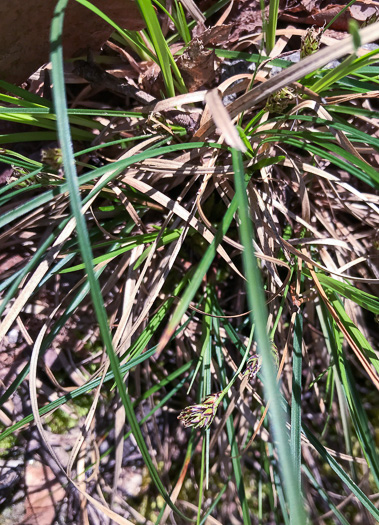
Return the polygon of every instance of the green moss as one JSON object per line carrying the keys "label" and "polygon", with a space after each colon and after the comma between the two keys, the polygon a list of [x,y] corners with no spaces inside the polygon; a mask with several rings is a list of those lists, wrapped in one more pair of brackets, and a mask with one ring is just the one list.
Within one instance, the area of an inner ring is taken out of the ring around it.
{"label": "green moss", "polygon": [[88,412],[91,405],[91,398],[88,396],[82,396],[79,398],[75,399],[75,403],[71,403],[71,416],[61,409],[56,410],[47,420],[47,423],[51,431],[58,434],[63,434],[69,430],[77,425],[79,419],[86,416]]}
{"label": "green moss", "polygon": [[76,399],[75,402],[74,409],[76,413],[79,417],[83,417],[86,416],[90,408],[92,403],[92,399],[90,396],[82,395],[82,396]]}
{"label": "green moss", "polygon": [[[11,449],[15,446],[17,439],[15,435],[9,435],[9,436],[5,438],[0,441],[0,457],[5,457],[9,454],[10,450]],[[2,425],[0,425],[0,432],[1,432],[6,428]]]}
{"label": "green moss", "polygon": [[47,423],[50,430],[54,433],[59,434],[63,434],[72,428],[76,426],[78,421],[76,417],[69,416],[67,413],[60,409],[58,409],[48,418]]}

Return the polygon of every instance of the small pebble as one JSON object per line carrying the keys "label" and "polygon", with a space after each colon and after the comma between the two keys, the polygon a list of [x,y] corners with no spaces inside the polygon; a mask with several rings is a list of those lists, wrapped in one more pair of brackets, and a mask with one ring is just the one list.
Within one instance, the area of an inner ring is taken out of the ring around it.
{"label": "small pebble", "polygon": [[19,334],[19,330],[16,328],[14,328],[8,332],[8,342],[11,344],[16,344],[18,339]]}

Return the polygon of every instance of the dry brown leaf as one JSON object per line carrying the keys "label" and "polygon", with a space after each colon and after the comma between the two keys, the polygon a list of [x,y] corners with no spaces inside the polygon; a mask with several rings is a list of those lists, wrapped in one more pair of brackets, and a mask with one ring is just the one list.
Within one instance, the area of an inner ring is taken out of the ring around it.
{"label": "dry brown leaf", "polygon": [[[227,40],[231,29],[231,25],[223,25],[206,29],[204,24],[198,23],[194,31],[194,37],[188,45],[182,55],[177,58],[176,63],[181,73],[187,88],[190,93],[206,87],[210,87],[214,82],[216,74],[216,57],[214,51],[207,49],[207,46],[219,44]],[[157,98],[161,98],[159,93],[164,90],[163,78],[158,65],[153,63],[141,77],[141,80],[143,88]],[[174,45],[171,49],[173,53],[181,48]]]}
{"label": "dry brown leaf", "polygon": [[242,36],[259,31],[262,27],[262,18],[260,2],[259,0],[239,0],[241,1],[235,2],[228,19],[233,25],[233,29],[230,36],[229,42],[238,42]]}
{"label": "dry brown leaf", "polygon": [[211,45],[215,45],[220,44],[224,42],[228,39],[232,26],[231,24],[222,24],[215,26],[211,27],[207,29],[204,24],[199,23],[194,29],[192,35],[194,39],[196,38],[200,40],[206,46]]}
{"label": "dry brown leaf", "polygon": [[[132,525],[130,521],[117,514],[101,503],[96,499],[81,489],[80,483],[79,485],[74,481],[68,477],[56,452],[50,443],[46,432],[43,427],[38,408],[37,391],[37,368],[38,358],[42,341],[47,331],[48,325],[45,323],[38,336],[35,343],[30,361],[29,386],[29,391],[32,410],[37,428],[44,443],[48,451],[56,463],[60,470],[67,478],[70,483],[91,503],[106,516],[112,519],[119,525]],[[50,315],[50,319],[54,317],[57,310],[55,308]]]}
{"label": "dry brown leaf", "polygon": [[26,509],[26,515],[23,523],[26,525],[52,525],[57,510],[57,506],[65,496],[66,492],[49,466],[45,465],[40,462],[36,461],[26,463],[25,475]]}
{"label": "dry brown leaf", "polygon": [[217,88],[208,92],[206,96],[206,101],[209,106],[212,116],[216,124],[224,136],[226,144],[242,152],[245,152],[247,148],[240,137],[229,115],[227,110],[224,106]]}
{"label": "dry brown leaf", "polygon": [[215,54],[213,50],[206,49],[203,43],[200,39],[193,39],[182,55],[178,58],[177,63],[185,83],[189,91],[192,92],[202,88],[211,86],[215,78]]}
{"label": "dry brown leaf", "polygon": [[[35,0],[29,3],[22,0],[2,0],[0,8],[0,75],[2,79],[12,83],[20,83],[24,81],[43,64],[49,61],[49,38],[50,26],[56,2],[49,0]],[[70,1],[66,10],[64,28],[63,45],[65,58],[69,58],[83,54],[87,54],[88,49],[98,50],[109,37],[113,30],[111,26],[97,15],[78,3]],[[134,30],[142,29],[145,25],[138,8],[137,3],[131,0],[110,0],[106,2],[99,0],[92,0],[92,3],[123,28]]]}
{"label": "dry brown leaf", "polygon": [[360,23],[369,19],[370,17],[379,15],[379,3],[375,0],[360,0],[347,9],[343,13],[342,11],[346,5],[346,2],[341,2],[335,1],[331,4],[325,6],[318,0],[304,0],[301,5],[286,10],[280,15],[281,20],[311,25],[315,25],[321,27],[331,22],[334,17],[340,13],[340,15],[332,25],[331,28],[338,31],[348,31],[348,20],[353,19]]}

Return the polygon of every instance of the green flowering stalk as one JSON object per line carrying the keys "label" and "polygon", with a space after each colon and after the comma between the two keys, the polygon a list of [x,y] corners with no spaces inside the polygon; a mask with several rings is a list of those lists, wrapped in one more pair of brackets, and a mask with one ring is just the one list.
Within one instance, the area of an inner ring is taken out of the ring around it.
{"label": "green flowering stalk", "polygon": [[[243,374],[244,376],[248,376],[251,382],[257,375],[261,368],[262,364],[262,359],[261,355],[257,354],[252,354],[247,361],[245,370]],[[275,344],[271,341],[271,350],[273,358],[274,364],[278,370],[279,367],[279,356],[277,348]]]}
{"label": "green flowering stalk", "polygon": [[240,374],[248,356],[253,340],[254,327],[253,325],[246,351],[238,369],[227,386],[221,391],[214,394],[207,395],[200,404],[191,405],[180,412],[178,419],[182,421],[185,427],[204,428],[209,428],[216,414],[219,405],[224,397],[228,392],[239,375]]}
{"label": "green flowering stalk", "polygon": [[182,420],[185,427],[193,426],[195,428],[209,428],[214,418],[220,401],[219,399],[223,391],[206,396],[203,401],[199,404],[192,405],[182,410],[178,417],[179,420]]}
{"label": "green flowering stalk", "polygon": [[315,29],[313,26],[307,30],[306,34],[302,37],[301,42],[301,46],[300,57],[301,59],[307,57],[319,50],[323,28]]}
{"label": "green flowering stalk", "polygon": [[275,367],[276,367],[277,370],[279,367],[280,362],[279,357],[279,353],[277,348],[275,344],[271,340],[271,350]]}
{"label": "green flowering stalk", "polygon": [[[187,407],[179,413],[178,419],[182,421],[185,427],[204,428],[208,430],[216,414],[218,407],[225,395],[226,395],[241,372],[247,358],[246,368],[243,375],[248,376],[250,380],[254,379],[258,373],[262,365],[262,357],[258,354],[253,354],[247,359],[250,349],[252,344],[254,328],[253,326],[246,352],[238,369],[225,389],[214,394],[207,395],[200,404],[195,404]],[[279,366],[279,356],[277,348],[273,342],[271,342],[271,349],[274,363],[277,369]]]}
{"label": "green flowering stalk", "polygon": [[377,13],[373,13],[373,14],[367,17],[365,21],[364,20],[360,27],[361,29],[378,21],[379,17]]}
{"label": "green flowering stalk", "polygon": [[41,159],[44,164],[46,164],[51,167],[55,170],[59,170],[62,166],[62,153],[60,148],[48,148],[41,151]]}
{"label": "green flowering stalk", "polygon": [[266,103],[265,110],[271,113],[283,113],[292,102],[296,99],[296,94],[294,88],[286,87],[271,95],[268,99]]}
{"label": "green flowering stalk", "polygon": [[248,359],[246,364],[246,368],[243,374],[244,376],[248,376],[250,381],[252,381],[256,376],[261,368],[262,364],[262,359],[261,355],[256,354],[252,354]]}

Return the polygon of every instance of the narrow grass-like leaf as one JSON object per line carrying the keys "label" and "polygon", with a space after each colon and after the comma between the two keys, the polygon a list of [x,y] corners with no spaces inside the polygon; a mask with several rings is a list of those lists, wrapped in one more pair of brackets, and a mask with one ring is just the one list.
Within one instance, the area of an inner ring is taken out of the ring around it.
{"label": "narrow grass-like leaf", "polygon": [[[204,18],[207,19],[217,12],[223,7],[228,4],[230,0],[219,0],[216,2],[204,12]],[[169,45],[178,40],[180,35],[177,33],[167,39],[167,44]],[[188,26],[189,30],[193,29],[198,21],[196,19],[189,21]]]}
{"label": "narrow grass-like leaf", "polygon": [[[6,120],[43,127],[50,129],[55,129],[55,123],[56,117],[49,108],[12,108],[0,108],[0,119]],[[91,119],[84,118],[78,115],[86,113],[77,111],[67,113],[71,114],[70,123],[87,127],[91,129],[103,129],[103,125]],[[75,130],[75,129],[72,125],[72,129]]]}
{"label": "narrow grass-like leaf", "polygon": [[340,10],[338,10],[338,13],[327,23],[323,29],[323,33],[324,32],[331,27],[336,20],[345,13],[346,10],[356,2],[356,0],[349,0],[351,1]]}
{"label": "narrow grass-like leaf", "polygon": [[173,58],[170,50],[162,33],[157,15],[152,5],[151,0],[137,0],[138,5],[143,16],[146,22],[150,37],[154,47],[162,73],[168,96],[172,97],[175,96],[175,91],[171,68],[174,72],[178,84],[182,93],[186,92],[186,88],[184,82],[177,66]]}
{"label": "narrow grass-like leaf", "polygon": [[[352,443],[352,423],[350,415],[346,396],[345,395],[343,386],[340,377],[338,373],[338,367],[334,365],[336,372],[334,375],[334,379],[336,391],[338,399],[339,407],[339,411],[341,415],[341,420],[343,431],[344,440],[345,440],[346,453],[354,457],[354,453]],[[356,483],[358,479],[356,466],[353,462],[350,466],[350,471],[353,479]],[[336,335],[340,336],[340,335],[334,326]],[[337,345],[340,345],[340,341],[337,341]],[[333,350],[331,354],[333,356]]]}
{"label": "narrow grass-like leaf", "polygon": [[76,229],[81,253],[87,273],[94,309],[99,325],[100,333],[108,355],[119,393],[125,409],[126,416],[152,479],[165,501],[184,519],[188,519],[171,501],[156,470],[152,461],[134,412],[133,406],[123,381],[118,359],[114,351],[105,308],[98,280],[96,279],[92,265],[92,251],[84,216],[81,212],[82,203],[80,198],[79,183],[76,171],[67,112],[67,106],[63,70],[62,34],[64,13],[68,0],[58,0],[54,13],[51,29],[51,41],[52,49],[51,53],[53,90],[53,98],[57,116],[57,126],[61,145],[63,162],[65,169],[70,197],[70,202],[73,214],[76,220]]}
{"label": "narrow grass-like leaf", "polygon": [[348,22],[348,30],[351,35],[352,35],[355,49],[355,52],[357,52],[361,44],[359,32],[359,26],[356,20],[352,19],[351,18]]}
{"label": "narrow grass-like leaf", "polygon": [[[282,482],[280,477],[277,459],[276,459],[273,446],[269,441],[267,444],[267,453],[268,473],[272,472],[273,484],[275,488],[276,492],[276,497],[275,497],[272,489],[272,494],[273,506],[275,518],[276,523],[281,523],[281,519],[279,517],[279,513],[277,508],[275,507],[274,502],[277,497],[283,518],[283,520],[285,525],[290,525],[290,520],[288,514],[288,508],[285,499]],[[270,489],[272,485],[270,482]]]}
{"label": "narrow grass-like leaf", "polygon": [[329,332],[329,338],[334,360],[343,388],[350,414],[359,440],[363,451],[371,468],[371,472],[379,489],[379,458],[376,451],[375,442],[371,433],[367,416],[362,404],[355,385],[356,381],[353,377],[350,366],[342,349],[339,332],[334,322],[324,306],[322,306],[324,317],[327,320],[326,325]]}
{"label": "narrow grass-like leaf", "polygon": [[306,517],[301,495],[297,487],[296,479],[297,475],[292,464],[288,437],[285,426],[285,416],[280,401],[280,393],[276,381],[274,366],[272,361],[271,346],[266,329],[267,319],[267,313],[260,273],[254,253],[252,241],[254,237],[252,225],[249,214],[247,195],[245,190],[244,173],[241,153],[232,149],[232,156],[235,179],[236,198],[238,199],[238,204],[240,227],[240,238],[244,248],[243,257],[244,269],[247,280],[246,286],[249,307],[252,312],[251,321],[256,327],[255,338],[257,342],[258,350],[262,356],[263,365],[262,370],[266,400],[270,403],[269,413],[270,423],[278,452],[280,468],[285,492],[289,508],[289,513],[293,524],[304,525]]}
{"label": "narrow grass-like leaf", "polygon": [[338,66],[328,71],[322,78],[315,82],[312,86],[312,90],[317,93],[319,93],[323,91],[336,82],[340,79],[346,76],[349,72],[355,59],[355,55],[350,55]]}
{"label": "narrow grass-like leaf", "polygon": [[[211,383],[212,379],[211,374],[212,346],[211,330],[212,322],[212,318],[208,315],[204,315],[202,322],[202,349],[201,351],[204,356],[203,362],[202,379],[202,383],[203,389],[201,398],[204,398],[211,394]],[[205,470],[205,488],[208,488],[209,484],[209,455],[210,429],[206,427],[203,444],[205,448],[204,452]],[[211,314],[212,308],[210,290],[209,284],[207,287],[204,308],[205,314]],[[199,505],[198,522],[200,519],[201,510],[200,499],[200,494],[199,497]],[[199,486],[202,493],[204,489],[203,483]]]}
{"label": "narrow grass-like leaf", "polygon": [[[302,344],[303,322],[302,314],[299,312],[295,320],[293,346],[292,369],[292,391],[291,414],[291,450],[294,468],[294,470],[297,476],[297,489],[301,494],[301,417],[302,363]],[[294,519],[291,514],[291,523],[294,523]]]}
{"label": "narrow grass-like leaf", "polygon": [[227,481],[221,489],[219,493],[211,505],[208,510],[204,515],[200,523],[200,525],[205,525],[207,521],[207,519],[216,507],[218,503],[221,499],[228,486],[228,484],[231,478],[231,476],[230,476]]}
{"label": "narrow grass-like leaf", "polygon": [[[0,144],[18,144],[24,142],[51,142],[57,140],[57,135],[55,131],[31,131],[33,132],[28,132],[12,133],[8,134],[0,135]],[[74,137],[78,140],[88,140],[90,136],[87,131],[81,130],[77,130],[81,132]]]}
{"label": "narrow grass-like leaf", "polygon": [[[374,296],[355,287],[348,283],[342,282],[318,272],[317,276],[321,284],[327,289],[332,290],[345,297],[353,301],[360,306],[376,314],[379,314],[379,300]],[[304,268],[304,274],[310,277],[310,273]]]}
{"label": "narrow grass-like leaf", "polygon": [[275,45],[276,32],[278,16],[279,6],[279,0],[270,0],[269,5],[270,5],[269,12],[269,17],[268,22],[266,26],[266,55],[270,55],[271,52]]}
{"label": "narrow grass-like leaf", "polygon": [[[109,117],[116,116],[128,118],[129,117],[142,116],[142,114],[137,112],[124,110],[100,109],[72,108],[68,108],[67,113],[70,117],[70,122],[96,129],[102,129],[102,125],[93,121],[94,120],[79,118],[74,119],[73,116],[98,116]],[[31,107],[27,106],[25,107],[0,107],[0,115],[8,115],[6,116],[16,115],[28,117],[28,115],[43,115],[51,120],[55,120],[57,116],[52,112],[54,108],[42,107],[37,107],[31,104]],[[133,140],[137,137],[133,137],[129,140]],[[101,145],[96,146],[101,148]],[[129,139],[122,139],[127,141]]]}
{"label": "narrow grass-like leaf", "polygon": [[305,464],[303,467],[303,469],[306,475],[310,481],[321,497],[328,505],[335,515],[338,518],[342,525],[350,525],[350,522],[347,521],[338,509],[333,503],[330,499],[325,491],[320,485],[314,477],[311,472]]}
{"label": "narrow grass-like leaf", "polygon": [[363,334],[352,321],[346,312],[337,295],[333,293],[329,294],[329,298],[341,321],[349,334],[358,346],[364,355],[370,362],[375,369],[378,375],[379,373],[379,359],[376,353],[371,346]]}
{"label": "narrow grass-like leaf", "polygon": [[32,92],[15,85],[7,82],[3,80],[0,80],[0,87],[7,93],[11,93],[15,95],[14,103],[20,105],[27,107],[46,107],[52,109],[53,105],[51,101],[36,94]]}
{"label": "narrow grass-like leaf", "polygon": [[316,93],[320,93],[332,85],[348,75],[351,75],[354,71],[358,70],[366,65],[367,61],[373,56],[379,52],[379,50],[376,49],[357,59],[354,54],[345,59],[340,65],[332,69],[318,81],[314,84],[313,84],[312,88]]}
{"label": "narrow grass-like leaf", "polygon": [[[254,53],[249,53],[240,51],[236,51],[228,49],[215,49],[215,53],[217,57],[230,59],[243,60],[248,62],[259,63],[262,61],[262,56],[258,54]],[[287,68],[293,64],[287,60],[282,59],[278,58],[274,58],[267,63],[267,67],[276,67]]]}
{"label": "narrow grass-like leaf", "polygon": [[303,424],[303,430],[307,438],[319,454],[320,456],[331,468],[346,485],[357,498],[360,503],[370,512],[375,519],[379,521],[379,511],[371,501],[346,473],[334,458],[329,454],[307,426]]}
{"label": "narrow grass-like leaf", "polygon": [[[226,422],[226,430],[228,439],[231,449],[230,449],[233,472],[235,480],[235,483],[242,510],[243,525],[251,525],[250,513],[245,488],[244,481],[236,436],[236,430],[234,427],[232,415],[230,415]],[[225,369],[225,365],[220,348],[216,345],[216,355],[221,377],[221,383],[224,389],[228,383]],[[224,410],[226,411],[228,407],[228,402],[224,397],[223,404]],[[215,320],[217,325],[218,321],[219,320]]]}
{"label": "narrow grass-like leaf", "polygon": [[[127,245],[115,249],[103,255],[96,257],[92,261],[94,265],[107,261],[114,258],[143,244],[147,244],[152,242],[158,237],[158,232],[156,233],[144,234],[136,236],[126,243]],[[180,238],[181,230],[176,230],[163,234],[159,243],[158,247],[166,245]],[[85,268],[84,263],[61,270],[60,273],[69,273],[80,270]]]}
{"label": "narrow grass-like leaf", "polygon": [[[130,35],[131,31],[125,31],[111,19],[107,15],[94,5],[90,2],[86,0],[75,0],[92,11],[100,17],[115,29],[125,41],[130,42],[131,38]],[[156,59],[149,49],[142,45],[139,46],[145,55],[141,58],[146,59],[147,56],[153,60],[157,60]]]}
{"label": "narrow grass-like leaf", "polygon": [[185,44],[188,44],[191,40],[191,36],[189,26],[188,26],[184,10],[181,2],[175,0],[176,16],[176,26]]}
{"label": "narrow grass-like leaf", "polygon": [[199,525],[201,518],[202,503],[203,499],[204,488],[205,482],[204,484],[206,465],[206,437],[204,434],[202,445],[202,449],[200,467],[200,474],[198,496],[198,508],[196,524]]}

